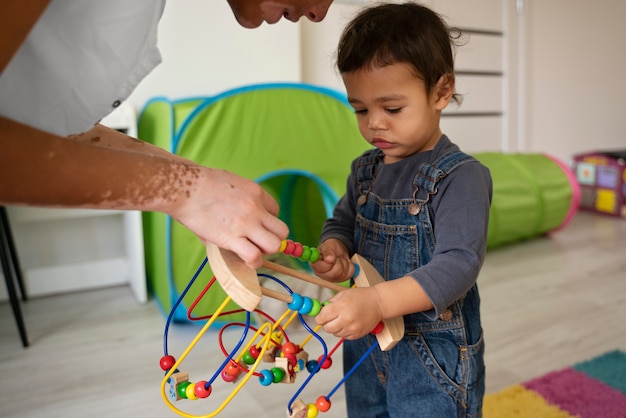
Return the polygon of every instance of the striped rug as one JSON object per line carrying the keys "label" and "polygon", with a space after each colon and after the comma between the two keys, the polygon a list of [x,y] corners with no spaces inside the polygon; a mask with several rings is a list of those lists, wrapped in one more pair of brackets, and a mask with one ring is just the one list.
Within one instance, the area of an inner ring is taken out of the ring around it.
{"label": "striped rug", "polygon": [[506,388],[499,392],[487,395],[484,401],[483,418],[571,418],[575,417],[586,418],[626,418],[626,352],[615,350],[564,369],[552,372],[526,382]]}

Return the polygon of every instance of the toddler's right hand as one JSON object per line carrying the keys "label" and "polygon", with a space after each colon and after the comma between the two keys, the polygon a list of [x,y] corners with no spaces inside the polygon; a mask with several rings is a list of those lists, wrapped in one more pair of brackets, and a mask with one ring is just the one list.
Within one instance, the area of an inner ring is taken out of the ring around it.
{"label": "toddler's right hand", "polygon": [[350,259],[347,249],[341,241],[332,238],[325,241],[318,246],[320,254],[319,260],[311,264],[312,269],[317,276],[331,282],[341,282],[350,279],[355,272],[355,268]]}

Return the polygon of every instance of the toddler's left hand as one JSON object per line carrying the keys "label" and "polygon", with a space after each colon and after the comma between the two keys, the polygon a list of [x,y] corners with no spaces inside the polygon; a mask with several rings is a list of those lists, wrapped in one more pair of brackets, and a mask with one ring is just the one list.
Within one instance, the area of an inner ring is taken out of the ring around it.
{"label": "toddler's left hand", "polygon": [[322,325],[325,331],[338,337],[350,340],[358,339],[371,332],[383,318],[380,308],[380,300],[378,292],[373,286],[369,288],[352,288],[339,292],[329,300],[330,303],[325,306],[315,318],[317,324]]}

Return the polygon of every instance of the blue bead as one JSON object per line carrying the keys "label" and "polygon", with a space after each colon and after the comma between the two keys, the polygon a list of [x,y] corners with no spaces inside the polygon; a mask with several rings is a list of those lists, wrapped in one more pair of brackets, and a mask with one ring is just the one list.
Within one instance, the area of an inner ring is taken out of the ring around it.
{"label": "blue bead", "polygon": [[288,308],[294,311],[297,311],[301,309],[304,302],[304,301],[303,297],[299,294],[295,293],[292,293],[292,301],[286,305]]}
{"label": "blue bead", "polygon": [[268,386],[273,382],[274,378],[274,377],[273,373],[269,370],[266,369],[261,371],[261,375],[259,379],[260,384],[264,386]]}
{"label": "blue bead", "polygon": [[300,314],[305,315],[309,313],[313,307],[313,302],[310,298],[305,296],[303,305],[298,311]]}
{"label": "blue bead", "polygon": [[318,362],[314,360],[311,360],[306,363],[307,372],[308,371],[309,373],[313,373],[317,367],[318,366]]}
{"label": "blue bead", "polygon": [[353,263],[355,270],[355,271],[352,277],[353,279],[355,278],[359,275],[360,269],[359,265],[355,263]]}

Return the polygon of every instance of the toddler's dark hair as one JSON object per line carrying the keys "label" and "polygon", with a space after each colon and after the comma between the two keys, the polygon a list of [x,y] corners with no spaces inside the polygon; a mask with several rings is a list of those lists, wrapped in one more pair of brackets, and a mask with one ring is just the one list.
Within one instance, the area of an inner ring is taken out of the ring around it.
{"label": "toddler's dark hair", "polygon": [[[416,76],[424,81],[428,94],[443,75],[454,76],[454,59],[453,48],[460,32],[455,29],[453,35],[442,18],[435,12],[428,8],[412,2],[402,4],[382,4],[366,8],[358,13],[344,30],[340,39],[337,54],[337,67],[341,74],[367,68],[383,67],[395,63],[406,63],[412,66]],[[455,92],[452,100],[460,104],[461,97]]]}

